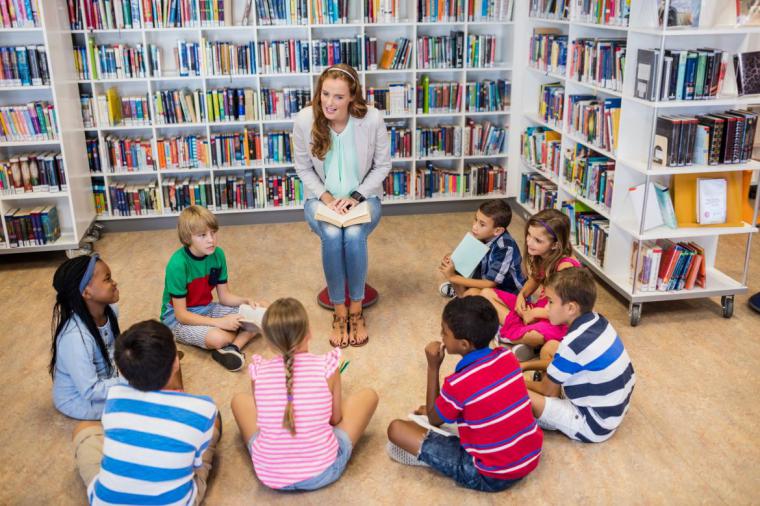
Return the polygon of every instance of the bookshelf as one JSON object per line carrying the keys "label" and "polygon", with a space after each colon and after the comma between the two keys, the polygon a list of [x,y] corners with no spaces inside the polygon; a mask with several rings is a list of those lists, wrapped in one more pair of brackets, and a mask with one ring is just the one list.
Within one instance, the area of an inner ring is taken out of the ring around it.
{"label": "bookshelf", "polygon": [[[121,96],[154,96],[156,92],[178,89],[197,90],[204,94],[217,88],[249,88],[255,93],[268,89],[296,88],[304,90],[310,99],[323,66],[315,66],[310,53],[310,70],[278,69],[229,75],[216,75],[208,70],[202,57],[198,75],[179,76],[172,53],[179,41],[203,46],[205,42],[228,42],[238,45],[268,43],[289,39],[300,41],[309,49],[319,40],[358,41],[360,49],[366,39],[375,38],[377,42],[376,61],[380,62],[384,43],[405,36],[411,43],[411,63],[406,69],[369,68],[365,50],[359,51],[359,73],[365,94],[400,82],[411,87],[410,109],[385,116],[389,131],[393,128],[411,130],[411,156],[397,156],[392,161],[392,169],[409,173],[406,195],[386,195],[383,203],[402,204],[488,198],[497,195],[507,196],[506,180],[501,191],[478,194],[465,180],[470,177],[470,166],[489,163],[506,169],[511,136],[509,107],[494,111],[469,111],[464,106],[466,84],[487,79],[512,81],[512,48],[515,26],[509,19],[468,19],[466,12],[467,2],[460,1],[464,15],[458,19],[417,20],[417,3],[380,0],[345,2],[347,12],[343,23],[329,24],[324,11],[320,20],[312,0],[283,3],[307,8],[300,20],[296,12],[289,18],[299,23],[273,22],[260,17],[259,5],[280,3],[273,0],[254,0],[248,25],[241,25],[246,0],[233,0],[224,4],[232,10],[232,24],[220,26],[196,22],[177,28],[153,28],[91,29],[86,26],[71,30],[74,47],[121,44],[131,47],[154,45],[162,51],[162,76],[151,74],[125,78],[95,79],[93,74],[79,80],[80,93],[84,96],[102,95],[115,88]],[[113,172],[109,166],[106,139],[110,137],[137,138],[151,142],[153,161],[158,159],[157,142],[161,137],[182,136],[210,139],[215,135],[238,132],[246,129],[262,137],[276,131],[292,131],[292,117],[264,118],[261,110],[257,110],[255,118],[231,122],[211,122],[204,118],[190,124],[156,125],[156,103],[149,99],[150,125],[110,126],[101,125],[84,128],[87,140],[96,140],[103,172],[90,174],[96,187],[103,188],[98,221],[141,219],[177,215],[166,202],[161,190],[168,178],[206,178],[212,182],[220,176],[243,177],[248,173],[267,184],[269,176],[283,176],[295,172],[292,163],[255,160],[229,167],[210,163],[191,168],[164,170],[141,169],[130,172]],[[469,121],[482,125],[486,122],[506,130],[502,151],[495,153],[465,155],[462,149],[447,155],[421,156],[414,136],[415,130],[450,125],[463,132]],[[493,35],[496,51],[493,64],[487,67],[474,67],[468,63],[466,47],[462,68],[419,68],[416,39],[425,36],[447,36],[453,31],[461,31],[465,42],[471,37]],[[462,107],[457,111],[427,112],[418,111],[415,87],[426,76],[431,83],[452,82],[463,88]],[[110,185],[143,186],[152,184],[157,188],[160,209],[140,215],[120,216],[109,189]],[[297,200],[281,204],[267,197],[265,202],[257,201],[255,208],[231,209],[222,205],[216,191],[212,191],[213,197],[207,204],[217,212],[244,213],[302,208]],[[423,193],[427,162],[455,180],[449,191]],[[84,50],[81,57],[91,71],[96,63],[92,51]],[[207,2],[203,0],[187,0],[186,4],[199,11]],[[70,0],[84,12],[89,0]],[[368,9],[377,10],[376,23],[367,18]],[[514,0],[500,0],[497,4],[509,6]],[[385,9],[395,9],[395,16]]]}
{"label": "bookshelf", "polygon": [[[645,184],[645,200],[657,198],[649,190],[651,181],[670,186],[675,175],[751,171],[755,179],[760,171],[760,163],[750,160],[737,164],[669,167],[654,163],[651,154],[654,148],[656,119],[662,115],[687,115],[713,113],[760,104],[760,96],[738,96],[735,88],[729,84],[730,72],[721,93],[715,99],[693,100],[648,101],[634,96],[638,49],[674,49],[719,48],[732,54],[760,49],[760,27],[737,26],[732,5],[723,9],[704,8],[699,28],[658,28],[657,0],[631,0],[629,24],[598,25],[579,15],[582,2],[569,0],[567,17],[558,18],[524,10],[516,21],[527,28],[519,35],[523,42],[516,42],[515,64],[529,66],[519,83],[513,83],[513,95],[522,97],[520,110],[513,104],[513,129],[523,133],[528,128],[542,127],[560,136],[561,148],[558,175],[523,159],[519,171],[510,172],[510,188],[520,188],[522,178],[541,176],[556,186],[557,196],[555,206],[559,209],[564,202],[579,202],[608,221],[605,225],[608,234],[601,247],[605,263],[600,263],[597,256],[577,247],[576,251],[580,259],[604,281],[628,301],[631,326],[639,324],[643,303],[694,298],[721,297],[724,318],[732,316],[734,295],[747,292],[748,262],[752,236],[757,230],[758,199],[755,200],[753,222],[726,227],[657,227],[645,230],[643,216],[636,216],[628,196],[628,188]],[[706,285],[686,290],[650,291],[643,289],[637,275],[644,260],[643,241],[658,239],[695,242],[703,249],[706,266]],[[572,74],[573,44],[580,39],[618,39],[627,45],[622,86],[604,87],[597,83],[580,81]],[[603,99],[621,99],[617,149],[602,149],[570,128],[571,95],[592,95]],[[610,207],[581,196],[576,186],[562,176],[577,146],[614,162],[614,183]],[[567,65],[562,68],[552,67],[532,68],[528,56],[535,29],[553,29],[557,35],[567,37]],[[717,269],[715,260],[720,235],[746,235],[745,255],[740,275],[735,278]],[[543,84],[558,83],[564,87],[563,121],[550,123],[540,114],[539,105]],[[539,210],[532,205],[535,199],[524,202],[519,190],[516,201],[526,215]],[[531,4],[540,5],[542,0],[532,0]],[[513,147],[512,156],[520,156]],[[517,54],[521,45],[526,50]]]}
{"label": "bookshelf", "polygon": [[[11,160],[21,160],[22,165],[29,158],[60,155],[60,160],[55,173],[60,185],[37,185],[33,187],[9,188],[0,192],[0,213],[3,217],[0,241],[0,254],[58,250],[76,250],[95,219],[81,119],[78,106],[79,96],[70,56],[72,48],[65,2],[33,1],[25,3],[25,9],[33,8],[34,15],[27,10],[28,23],[18,20],[15,25],[7,19],[0,31],[0,47],[37,47],[47,54],[48,79],[41,84],[32,82],[27,85],[4,82],[0,86],[0,106],[17,106],[35,102],[46,103],[55,109],[49,127],[58,134],[16,137],[0,142],[0,157],[8,168]],[[40,244],[11,246],[6,215],[15,209],[38,209],[56,206],[61,235],[54,240],[36,235]],[[24,11],[16,10],[16,16],[22,17]],[[42,163],[37,167],[42,174]]]}

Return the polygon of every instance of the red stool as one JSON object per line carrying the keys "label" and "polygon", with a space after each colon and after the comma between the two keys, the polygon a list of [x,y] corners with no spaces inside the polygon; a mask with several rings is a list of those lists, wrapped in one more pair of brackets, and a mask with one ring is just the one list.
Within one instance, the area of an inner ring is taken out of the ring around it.
{"label": "red stool", "polygon": [[[379,297],[379,294],[376,289],[365,283],[365,296],[362,302],[362,307],[366,308],[376,303]],[[326,287],[318,294],[317,301],[320,306],[326,309],[332,310],[334,307],[330,300],[327,287]],[[346,286],[345,304],[348,306],[350,301],[348,286]]]}

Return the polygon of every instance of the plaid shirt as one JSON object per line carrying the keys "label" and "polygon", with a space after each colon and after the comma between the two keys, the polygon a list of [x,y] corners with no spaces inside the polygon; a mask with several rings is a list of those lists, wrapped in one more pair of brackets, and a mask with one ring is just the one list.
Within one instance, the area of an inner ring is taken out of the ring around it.
{"label": "plaid shirt", "polygon": [[516,294],[523,286],[526,280],[521,268],[522,259],[520,251],[515,241],[508,232],[504,233],[488,242],[489,251],[483,258],[475,273],[473,278],[490,280],[496,283],[496,288],[505,291]]}

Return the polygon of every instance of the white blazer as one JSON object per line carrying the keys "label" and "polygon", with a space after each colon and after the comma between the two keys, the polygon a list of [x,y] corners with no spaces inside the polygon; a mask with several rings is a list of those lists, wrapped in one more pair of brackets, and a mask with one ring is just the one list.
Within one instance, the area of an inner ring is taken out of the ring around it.
{"label": "white blazer", "polygon": [[[358,174],[360,183],[356,190],[366,197],[374,196],[383,197],[383,181],[391,170],[390,149],[390,140],[381,112],[369,105],[365,118],[354,118],[354,130],[359,168]],[[325,184],[324,162],[313,156],[311,147],[313,143],[311,135],[311,129],[314,121],[312,107],[308,106],[301,110],[295,117],[293,129],[293,146],[295,170],[305,186],[307,198],[318,198],[326,191]]]}

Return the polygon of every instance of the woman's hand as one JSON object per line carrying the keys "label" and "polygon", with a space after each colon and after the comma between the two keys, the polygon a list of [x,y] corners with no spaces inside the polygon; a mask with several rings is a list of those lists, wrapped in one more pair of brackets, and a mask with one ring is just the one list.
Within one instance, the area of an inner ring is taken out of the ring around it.
{"label": "woman's hand", "polygon": [[335,199],[327,206],[329,207],[339,214],[345,214],[359,202],[352,198],[346,198],[344,199]]}

